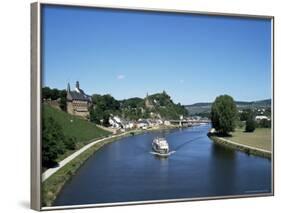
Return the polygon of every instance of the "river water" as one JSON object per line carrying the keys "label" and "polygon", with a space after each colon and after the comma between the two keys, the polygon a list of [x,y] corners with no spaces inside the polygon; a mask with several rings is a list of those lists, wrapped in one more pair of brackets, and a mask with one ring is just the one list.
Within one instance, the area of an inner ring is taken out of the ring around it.
{"label": "river water", "polygon": [[[62,190],[55,201],[53,206],[92,204],[121,202],[189,198],[194,198],[216,196],[254,194],[271,192],[271,160],[250,155],[214,144],[206,135],[210,126],[206,125],[196,127],[170,130],[159,132],[151,132],[140,135],[124,138],[116,142],[106,145],[89,158],[72,179],[66,183]],[[170,146],[170,150],[177,151],[165,159],[157,157],[150,153],[152,139],[158,136],[166,137]]]}

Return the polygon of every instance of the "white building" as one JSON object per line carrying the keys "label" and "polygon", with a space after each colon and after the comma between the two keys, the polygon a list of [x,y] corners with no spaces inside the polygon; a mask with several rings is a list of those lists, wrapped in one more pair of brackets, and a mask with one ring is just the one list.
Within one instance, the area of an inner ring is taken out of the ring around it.
{"label": "white building", "polygon": [[120,118],[116,116],[111,116],[109,119],[109,124],[110,124],[112,128],[122,128],[122,126]]}
{"label": "white building", "polygon": [[139,120],[136,125],[137,125],[137,128],[147,129],[149,125],[149,123],[147,121],[143,120]]}
{"label": "white building", "polygon": [[254,120],[259,121],[264,119],[269,120],[271,119],[266,116],[262,115],[259,115],[254,118],[256,119]]}
{"label": "white building", "polygon": [[164,123],[164,125],[168,126],[171,125],[171,122],[167,120],[165,120]]}

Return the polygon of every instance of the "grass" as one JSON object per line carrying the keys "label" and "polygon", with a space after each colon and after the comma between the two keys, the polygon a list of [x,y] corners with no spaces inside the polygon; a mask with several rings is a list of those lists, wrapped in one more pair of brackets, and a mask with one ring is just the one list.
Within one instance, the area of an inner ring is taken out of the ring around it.
{"label": "grass", "polygon": [[[271,159],[271,147],[272,143],[271,138],[271,129],[269,128],[257,128],[254,132],[250,133],[244,132],[244,129],[236,129],[236,131],[231,133],[231,136],[225,136],[213,135],[209,135],[213,140],[214,142],[224,146],[242,151],[246,153],[255,155]],[[234,144],[230,142],[235,142],[235,144]]]}
{"label": "grass", "polygon": [[57,160],[57,161],[61,161],[62,160],[74,152],[87,144],[93,140],[105,137],[111,134],[111,133],[100,128],[86,120],[81,118],[77,116],[71,115],[65,112],[52,107],[46,104],[43,104],[42,114],[43,118],[50,117],[52,117],[62,128],[64,135],[70,137],[75,137],[77,141],[76,146],[76,150],[67,150],[64,154],[59,156]]}
{"label": "grass", "polygon": [[52,117],[62,126],[64,134],[67,136],[74,137],[79,141],[89,141],[89,140],[105,136],[110,134],[110,132],[104,130],[91,123],[88,121],[77,116],[71,115],[63,111],[61,111],[50,106],[46,104],[43,104],[43,117],[47,117],[50,116]]}
{"label": "grass", "polygon": [[232,133],[232,137],[228,138],[230,140],[234,142],[253,147],[263,149],[269,151],[271,151],[271,147],[272,143],[271,138],[271,128],[256,128],[254,132],[252,133],[243,132],[245,131],[242,129],[236,129],[236,131]]}

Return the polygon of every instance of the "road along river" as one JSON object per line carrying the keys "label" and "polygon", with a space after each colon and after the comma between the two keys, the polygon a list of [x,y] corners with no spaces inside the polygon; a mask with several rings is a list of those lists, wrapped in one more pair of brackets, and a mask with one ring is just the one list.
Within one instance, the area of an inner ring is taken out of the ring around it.
{"label": "road along river", "polygon": [[[270,193],[272,188],[271,177],[271,160],[250,155],[215,144],[206,135],[210,127],[209,124],[195,127],[179,129],[167,130],[160,132],[151,132],[121,139],[115,142],[106,145],[91,156],[72,178],[64,186],[54,203],[53,206],[93,204],[138,201],[159,200],[172,199],[210,197],[215,196],[257,194]],[[158,136],[165,137],[169,143],[171,150],[176,151],[167,158],[159,158],[151,153],[151,145],[153,138]]]}

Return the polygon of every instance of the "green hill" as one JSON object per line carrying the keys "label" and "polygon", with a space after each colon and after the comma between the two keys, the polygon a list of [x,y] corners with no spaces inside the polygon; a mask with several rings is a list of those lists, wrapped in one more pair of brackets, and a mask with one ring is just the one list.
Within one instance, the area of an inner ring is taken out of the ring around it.
{"label": "green hill", "polygon": [[[174,119],[179,119],[181,115],[186,116],[188,115],[188,111],[184,106],[179,103],[174,103],[171,97],[164,91],[162,93],[158,93],[152,94],[144,98],[135,97],[127,99],[121,100],[117,100],[109,94],[103,95],[95,94],[92,96],[93,102],[95,106],[91,111],[90,116],[91,121],[95,123],[100,124],[105,126],[109,125],[108,120],[111,115],[117,115],[126,120],[137,120],[141,118],[151,118]],[[101,119],[105,122],[100,123]]]}
{"label": "green hill", "polygon": [[48,117],[52,117],[62,128],[64,135],[70,137],[75,137],[79,143],[80,142],[84,143],[79,145],[80,146],[88,142],[90,140],[101,137],[109,135],[111,133],[101,129],[88,121],[85,120],[76,116],[71,115],[63,111],[54,108],[46,104],[43,104],[42,115],[43,113],[43,119]]}

